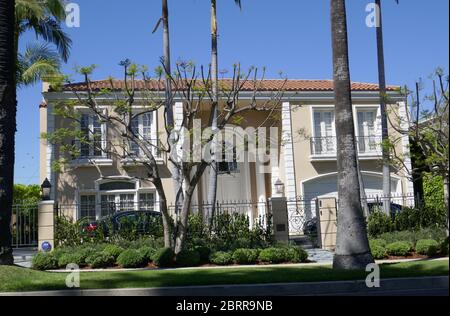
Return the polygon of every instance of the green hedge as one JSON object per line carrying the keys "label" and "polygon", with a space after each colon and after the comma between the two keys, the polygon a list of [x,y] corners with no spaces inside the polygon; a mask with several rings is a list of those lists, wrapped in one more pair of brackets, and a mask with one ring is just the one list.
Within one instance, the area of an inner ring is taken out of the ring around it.
{"label": "green hedge", "polygon": [[419,240],[416,245],[416,251],[417,253],[422,255],[433,256],[437,254],[439,250],[440,246],[438,242],[434,240],[430,239],[425,239],[423,240]]}
{"label": "green hedge", "polygon": [[157,267],[169,267],[174,265],[175,261],[175,254],[171,248],[162,248],[158,250],[157,250],[154,255],[153,257],[153,261]]}
{"label": "green hedge", "polygon": [[114,257],[116,260],[124,251],[124,249],[116,245],[109,245],[104,248],[103,252]]}
{"label": "green hedge", "polygon": [[402,241],[398,241],[400,242],[395,242],[387,245],[386,248],[388,254],[392,256],[400,256],[404,257],[409,255],[412,249],[412,247],[410,243]]}
{"label": "green hedge", "polygon": [[219,251],[211,254],[210,258],[210,262],[217,265],[227,265],[231,263],[232,263],[233,259],[232,254],[228,252]]}
{"label": "green hedge", "polygon": [[258,258],[260,251],[256,249],[246,249],[243,248],[235,250],[232,256],[233,261],[238,264],[253,264],[257,263]]}
{"label": "green hedge", "polygon": [[133,249],[129,249],[124,251],[118,256],[117,260],[117,264],[124,268],[139,268],[144,266],[147,265],[148,261],[147,261],[145,256],[140,251]]}
{"label": "green hedge", "polygon": [[98,252],[96,253],[91,255],[86,259],[86,263],[94,269],[103,268],[108,268],[114,266],[115,262],[115,260],[113,256],[105,253],[103,252]]}
{"label": "green hedge", "polygon": [[271,247],[273,248],[268,248],[261,251],[259,256],[259,260],[262,262],[269,263],[279,263],[286,262],[287,256],[287,249],[285,248],[277,248]]}
{"label": "green hedge", "polygon": [[195,250],[190,250],[186,249],[181,251],[177,256],[176,254],[176,263],[178,266],[187,267],[193,267],[198,266],[201,262],[201,258],[199,252]]}
{"label": "green hedge", "polygon": [[394,229],[394,225],[391,217],[388,215],[380,211],[376,211],[371,214],[370,215],[368,219],[368,232],[369,236],[374,237],[380,236],[382,234],[390,232]]}
{"label": "green hedge", "polygon": [[58,261],[56,257],[53,253],[47,253],[39,252],[33,257],[32,261],[32,265],[33,269],[44,271],[47,270],[53,270],[58,268]]}

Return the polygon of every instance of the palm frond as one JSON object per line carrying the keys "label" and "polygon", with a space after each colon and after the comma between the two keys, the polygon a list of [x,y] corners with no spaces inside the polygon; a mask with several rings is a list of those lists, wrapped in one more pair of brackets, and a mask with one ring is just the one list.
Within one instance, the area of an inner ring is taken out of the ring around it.
{"label": "palm frond", "polygon": [[18,77],[17,75],[19,85],[23,86],[35,84],[40,80],[45,80],[45,76],[51,76],[59,74],[60,64],[59,54],[44,44],[34,44],[29,46],[28,46],[23,54],[19,54],[17,67],[18,73]]}
{"label": "palm frond", "polygon": [[41,37],[45,41],[54,44],[58,50],[64,62],[68,60],[70,54],[70,50],[72,45],[72,41],[66,33],[62,29],[60,23],[55,20],[51,18],[47,18],[39,21],[29,21],[33,23],[26,23],[23,28],[29,29],[33,29],[35,32],[37,37]]}
{"label": "palm frond", "polygon": [[63,0],[16,0],[16,22],[19,35],[28,30],[33,30],[38,37],[42,38],[46,42],[54,44],[58,50],[63,60],[67,62],[70,52],[72,42],[66,33],[62,30],[61,23],[66,18],[65,5]]}

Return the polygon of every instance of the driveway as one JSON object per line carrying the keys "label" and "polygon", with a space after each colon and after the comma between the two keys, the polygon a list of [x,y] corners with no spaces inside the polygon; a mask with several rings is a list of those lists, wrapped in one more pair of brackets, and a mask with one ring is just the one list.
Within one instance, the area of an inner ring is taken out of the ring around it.
{"label": "driveway", "polygon": [[33,256],[37,253],[37,248],[21,248],[17,249],[14,249],[13,253],[14,259],[14,263],[19,266],[27,268],[31,268],[31,264]]}

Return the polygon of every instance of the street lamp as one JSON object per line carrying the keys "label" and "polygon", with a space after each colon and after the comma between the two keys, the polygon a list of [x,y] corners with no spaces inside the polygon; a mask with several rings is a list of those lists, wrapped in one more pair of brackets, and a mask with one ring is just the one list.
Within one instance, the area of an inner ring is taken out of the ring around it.
{"label": "street lamp", "polygon": [[275,182],[274,187],[275,185],[275,191],[278,196],[283,196],[284,192],[284,183],[279,179]]}
{"label": "street lamp", "polygon": [[50,200],[51,187],[52,187],[50,182],[47,177],[42,184],[41,187],[41,196],[43,201],[47,201]]}

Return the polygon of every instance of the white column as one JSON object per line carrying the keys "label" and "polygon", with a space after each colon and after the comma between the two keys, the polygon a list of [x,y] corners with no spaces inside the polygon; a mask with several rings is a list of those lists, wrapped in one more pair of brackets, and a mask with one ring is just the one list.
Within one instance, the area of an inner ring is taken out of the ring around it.
{"label": "white column", "polygon": [[297,196],[296,191],[295,170],[294,163],[293,140],[292,128],[291,113],[291,107],[289,102],[284,102],[282,106],[282,139],[283,155],[285,170],[285,194],[288,199],[293,199]]}
{"label": "white column", "polygon": [[256,175],[256,188],[258,207],[258,216],[262,217],[262,216],[266,215],[267,210],[266,209],[264,201],[265,203],[267,199],[267,197],[265,187],[265,176],[264,169],[260,162],[259,163],[259,159],[256,159],[255,167]]}
{"label": "white column", "polygon": [[[402,137],[402,147],[404,158],[404,163],[407,169],[406,172],[411,171],[412,167],[410,155],[410,144],[409,137],[406,132]],[[403,131],[409,131],[410,125],[406,111],[405,101],[404,103],[403,101],[398,103],[399,109],[399,114],[401,122],[400,123],[400,129]],[[406,178],[407,186],[405,194],[410,195],[414,195],[414,186],[412,181],[410,178]]]}

